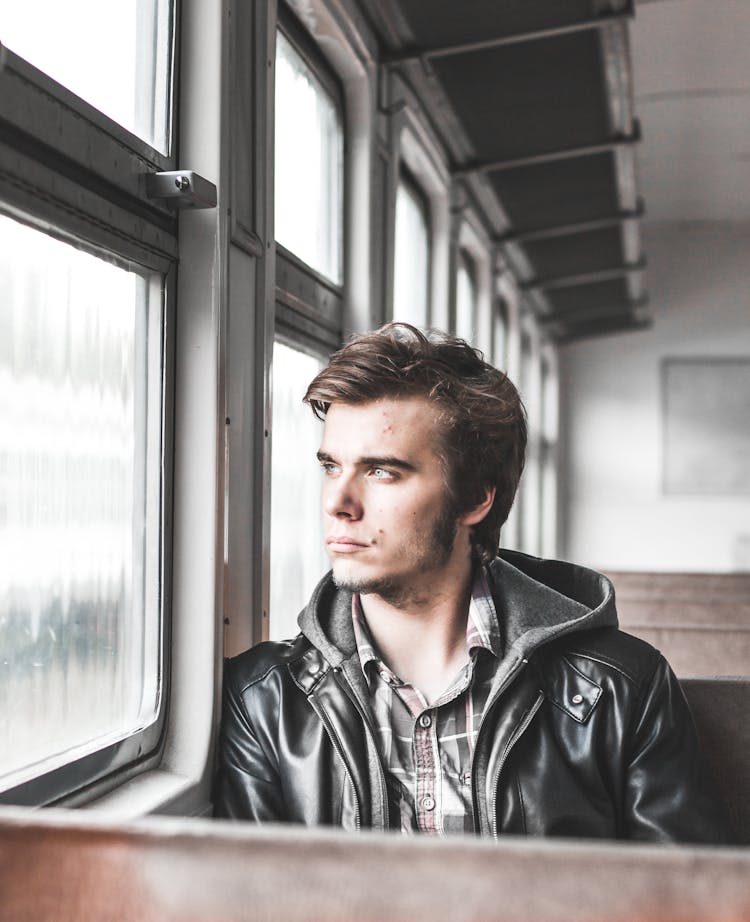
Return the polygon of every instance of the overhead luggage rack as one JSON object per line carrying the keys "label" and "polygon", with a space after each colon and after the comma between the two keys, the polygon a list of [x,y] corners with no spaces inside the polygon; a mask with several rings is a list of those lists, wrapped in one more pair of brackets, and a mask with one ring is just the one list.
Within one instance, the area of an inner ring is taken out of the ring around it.
{"label": "overhead luggage rack", "polygon": [[487,228],[527,295],[527,303],[555,339],[562,341],[621,329],[640,329],[651,320],[646,305],[640,223],[644,207],[637,190],[635,152],[642,135],[633,111],[627,23],[635,13],[633,0],[576,0],[563,4],[546,0],[474,0],[460,5],[446,0],[388,0],[377,5],[368,1],[366,7],[383,42],[383,62],[407,81],[424,101],[452,162],[452,175],[484,212]]}

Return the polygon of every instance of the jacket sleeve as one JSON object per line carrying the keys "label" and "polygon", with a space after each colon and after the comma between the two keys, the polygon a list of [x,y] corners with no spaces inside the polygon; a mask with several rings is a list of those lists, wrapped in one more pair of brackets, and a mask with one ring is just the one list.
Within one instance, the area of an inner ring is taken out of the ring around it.
{"label": "jacket sleeve", "polygon": [[659,655],[656,668],[642,695],[633,720],[629,750],[626,754],[628,765],[625,787],[624,820],[626,837],[637,840],[687,843],[728,844],[733,840],[723,804],[719,800],[705,767],[691,714],[678,681],[664,658]]}
{"label": "jacket sleeve", "polygon": [[219,739],[217,767],[214,788],[214,816],[259,822],[282,821],[286,819],[280,779],[273,755],[265,749],[254,728],[247,701],[252,699],[252,686],[244,687],[233,660],[225,663],[222,719]]}

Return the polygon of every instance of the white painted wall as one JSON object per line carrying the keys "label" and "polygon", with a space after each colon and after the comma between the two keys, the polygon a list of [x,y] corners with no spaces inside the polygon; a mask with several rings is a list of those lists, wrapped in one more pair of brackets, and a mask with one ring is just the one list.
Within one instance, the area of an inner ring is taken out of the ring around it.
{"label": "white painted wall", "polygon": [[561,348],[562,453],[561,508],[564,529],[563,556],[599,568],[720,572],[750,568],[750,496],[665,496],[662,487],[662,435],[660,361],[667,357],[750,356],[750,223],[664,222],[644,227],[644,247],[649,256],[648,284],[655,323],[651,330],[582,341]]}

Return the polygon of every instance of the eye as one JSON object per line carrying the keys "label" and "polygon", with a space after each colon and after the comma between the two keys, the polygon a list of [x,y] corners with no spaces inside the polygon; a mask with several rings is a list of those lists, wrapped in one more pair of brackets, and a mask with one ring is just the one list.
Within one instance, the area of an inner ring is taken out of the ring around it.
{"label": "eye", "polygon": [[391,471],[381,467],[374,467],[371,471],[372,476],[376,479],[385,481],[388,480],[394,480],[396,477],[395,473]]}
{"label": "eye", "polygon": [[338,472],[338,466],[334,462],[328,461],[321,461],[320,465],[325,475],[330,476]]}

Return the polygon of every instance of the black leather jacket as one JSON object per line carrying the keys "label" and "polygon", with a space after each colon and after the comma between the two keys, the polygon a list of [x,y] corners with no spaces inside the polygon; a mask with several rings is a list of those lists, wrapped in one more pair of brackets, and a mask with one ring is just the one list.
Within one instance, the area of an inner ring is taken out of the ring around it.
{"label": "black leather jacket", "polygon": [[[649,645],[617,630],[612,586],[603,576],[580,567],[505,551],[487,568],[504,636],[504,651],[476,743],[472,772],[475,830],[485,835],[519,834],[715,843],[728,841],[723,813],[704,774],[692,720],[678,683],[663,657]],[[376,747],[367,704],[367,691],[353,639],[350,593],[336,589],[329,575],[321,581],[299,620],[302,631],[294,641],[264,643],[227,662],[215,805],[216,815],[240,819],[336,825],[349,829],[391,827],[384,771]]]}

